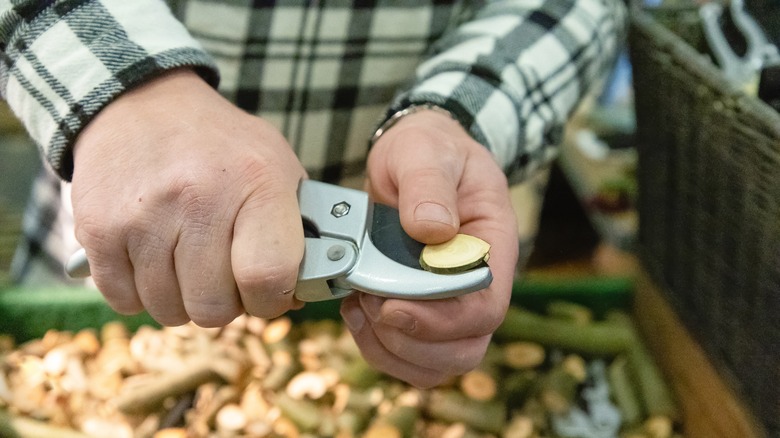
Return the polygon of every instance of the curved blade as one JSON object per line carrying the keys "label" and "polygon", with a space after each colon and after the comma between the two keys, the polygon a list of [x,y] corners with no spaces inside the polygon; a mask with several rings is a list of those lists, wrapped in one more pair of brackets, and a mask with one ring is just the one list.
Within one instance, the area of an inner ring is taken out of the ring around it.
{"label": "curved blade", "polygon": [[401,226],[399,214],[398,210],[383,204],[373,204],[373,216],[370,231],[370,238],[376,248],[386,256],[392,260],[409,267],[422,270],[422,268],[419,262],[420,255],[425,245],[415,240],[406,233]]}
{"label": "curved blade", "polygon": [[452,297],[487,288],[492,281],[491,271],[485,264],[465,272],[454,274],[438,274],[423,270],[419,261],[420,255],[425,245],[409,236],[402,228],[398,211],[391,207],[380,204],[374,204],[370,231],[361,244],[360,256],[357,264],[345,281],[357,290],[381,296],[408,299],[436,299]]}

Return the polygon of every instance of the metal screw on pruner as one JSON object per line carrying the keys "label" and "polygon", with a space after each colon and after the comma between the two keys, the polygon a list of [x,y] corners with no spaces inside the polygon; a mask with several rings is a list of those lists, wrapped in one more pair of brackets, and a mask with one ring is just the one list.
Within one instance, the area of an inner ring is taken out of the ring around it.
{"label": "metal screw on pruner", "polygon": [[331,210],[331,215],[338,218],[345,216],[349,213],[351,207],[349,203],[343,201],[338,203],[334,204]]}

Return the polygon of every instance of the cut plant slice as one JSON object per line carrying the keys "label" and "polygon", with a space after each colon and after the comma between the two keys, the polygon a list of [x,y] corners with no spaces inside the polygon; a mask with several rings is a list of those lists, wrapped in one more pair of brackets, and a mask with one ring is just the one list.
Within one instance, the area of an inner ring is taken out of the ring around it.
{"label": "cut plant slice", "polygon": [[483,263],[488,261],[489,255],[490,245],[481,239],[470,235],[462,234],[457,234],[454,238],[444,243],[432,245],[426,245],[423,249],[420,256],[420,264],[423,269],[436,273],[449,274],[463,272],[476,267]]}

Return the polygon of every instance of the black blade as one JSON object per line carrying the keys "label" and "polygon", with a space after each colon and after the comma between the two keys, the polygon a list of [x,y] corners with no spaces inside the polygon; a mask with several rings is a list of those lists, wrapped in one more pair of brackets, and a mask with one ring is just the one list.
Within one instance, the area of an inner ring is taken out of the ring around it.
{"label": "black blade", "polygon": [[373,215],[370,237],[375,247],[392,260],[409,267],[417,269],[422,269],[419,260],[424,244],[417,241],[410,237],[403,229],[400,222],[399,212],[394,208],[381,204],[374,204]]}

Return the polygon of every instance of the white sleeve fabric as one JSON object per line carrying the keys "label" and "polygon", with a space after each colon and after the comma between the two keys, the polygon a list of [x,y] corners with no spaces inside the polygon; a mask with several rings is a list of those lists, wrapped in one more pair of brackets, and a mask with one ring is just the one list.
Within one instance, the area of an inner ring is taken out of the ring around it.
{"label": "white sleeve fabric", "polygon": [[99,111],[119,95],[138,84],[167,70],[185,66],[194,68],[214,87],[218,83],[218,72],[213,61],[175,18],[163,0],[89,0],[21,1],[0,0],[0,93],[28,131],[31,137],[39,147],[42,155],[61,178],[68,180],[72,177],[73,164],[71,148],[78,134]]}

